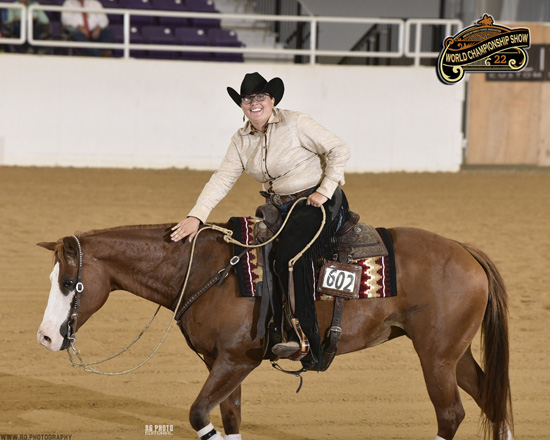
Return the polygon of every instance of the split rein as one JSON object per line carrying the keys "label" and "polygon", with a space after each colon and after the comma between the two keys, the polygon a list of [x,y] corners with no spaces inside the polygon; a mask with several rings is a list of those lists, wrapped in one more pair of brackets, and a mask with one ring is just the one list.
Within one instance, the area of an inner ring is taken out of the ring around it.
{"label": "split rein", "polygon": [[[248,248],[244,253],[253,248],[263,247],[276,239],[284,228],[291,214],[298,202],[308,198],[302,197],[295,201],[288,213],[281,227],[273,237],[267,241],[259,244],[245,244],[240,242],[232,237],[233,231],[213,224],[207,224],[196,233],[192,241],[191,252],[186,275],[183,286],[179,295],[178,301],[169,324],[157,346],[153,350],[142,362],[131,368],[117,372],[104,372],[93,367],[118,357],[129,350],[141,337],[147,331],[160,310],[161,306],[159,305],[150,320],[130,344],[117,353],[100,360],[89,362],[84,361],[80,351],[76,346],[76,338],[75,333],[81,296],[84,290],[84,286],[81,279],[83,253],[79,239],[73,235],[78,247],[78,262],[77,283],[75,289],[75,295],[67,324],[68,338],[71,346],[66,350],[73,367],[81,367],[87,372],[101,375],[116,376],[130,373],[140,368],[154,356],[163,344],[177,316],[181,316],[201,294],[208,290],[194,295],[183,305],[183,309],[180,311],[191,270],[197,238],[201,232],[210,229],[223,233],[225,242]],[[294,263],[304,254],[320,235],[326,221],[326,212],[321,204],[322,221],[319,229],[311,241],[294,258],[289,261],[289,272],[291,277]],[[229,265],[225,268],[220,270],[215,277],[221,283],[228,275],[230,268],[237,264],[243,254],[232,258]],[[78,361],[74,359],[75,355]]]}

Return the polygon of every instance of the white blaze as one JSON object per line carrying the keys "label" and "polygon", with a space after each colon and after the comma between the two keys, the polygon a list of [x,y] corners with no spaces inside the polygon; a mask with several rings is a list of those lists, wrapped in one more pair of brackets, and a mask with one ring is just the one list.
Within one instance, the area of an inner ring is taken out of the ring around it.
{"label": "white blaze", "polygon": [[71,304],[75,293],[73,289],[68,295],[64,295],[59,285],[59,263],[56,263],[52,272],[50,275],[51,287],[47,305],[42,322],[37,333],[38,342],[43,345],[48,349],[53,351],[57,351],[61,348],[64,339],[60,332],[61,325],[67,320],[71,308]]}

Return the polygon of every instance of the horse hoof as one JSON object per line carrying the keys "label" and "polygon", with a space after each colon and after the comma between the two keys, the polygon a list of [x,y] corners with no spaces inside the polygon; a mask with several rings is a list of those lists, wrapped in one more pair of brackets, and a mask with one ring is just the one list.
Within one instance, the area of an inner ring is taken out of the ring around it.
{"label": "horse hoof", "polygon": [[299,342],[294,341],[287,341],[289,342],[279,343],[273,346],[272,351],[274,354],[281,358],[287,358],[291,356],[297,352],[300,348]]}

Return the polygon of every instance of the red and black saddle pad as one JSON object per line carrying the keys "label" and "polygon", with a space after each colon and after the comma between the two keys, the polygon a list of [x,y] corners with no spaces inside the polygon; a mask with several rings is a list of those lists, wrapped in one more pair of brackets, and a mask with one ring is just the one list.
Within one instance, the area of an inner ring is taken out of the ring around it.
{"label": "red and black saddle pad", "polygon": [[[351,262],[361,268],[361,277],[358,297],[363,299],[372,298],[389,298],[397,295],[396,270],[393,243],[388,230],[384,228],[376,228],[388,250],[388,255],[355,260]],[[246,297],[261,297],[264,280],[264,268],[260,263],[257,252],[262,252],[262,248],[254,248],[243,256],[234,269],[238,280],[241,296]],[[233,217],[229,220],[234,230],[233,237],[244,244],[252,244],[254,240],[254,226],[262,219],[255,217]],[[332,300],[333,296],[321,294],[313,285],[315,300]],[[244,247],[234,245],[234,255],[238,255],[243,251]]]}
{"label": "red and black saddle pad", "polygon": [[[360,283],[358,294],[358,299],[377,298],[389,298],[397,295],[397,289],[395,259],[394,249],[392,240],[388,230],[384,228],[377,228],[376,230],[380,235],[388,251],[388,255],[354,260],[352,264],[359,266],[361,268]],[[316,291],[315,300],[330,300],[334,298],[330,295],[327,295]]]}
{"label": "red and black saddle pad", "polygon": [[[241,296],[246,297],[254,297],[261,296],[262,287],[264,276],[264,270],[263,266],[259,264],[258,253],[264,248],[252,248],[249,252],[245,253],[235,267],[235,273],[238,279]],[[254,241],[254,225],[262,219],[255,217],[232,217],[230,220],[233,230],[233,238],[244,244],[252,244]],[[238,255],[246,248],[234,244],[234,255]]]}

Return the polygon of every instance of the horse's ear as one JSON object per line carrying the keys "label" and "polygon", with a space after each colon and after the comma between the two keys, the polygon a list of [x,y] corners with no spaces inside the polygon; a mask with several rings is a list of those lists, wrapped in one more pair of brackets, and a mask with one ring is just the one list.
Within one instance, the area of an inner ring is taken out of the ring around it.
{"label": "horse's ear", "polygon": [[36,245],[42,247],[51,251],[54,251],[56,247],[57,243],[55,242],[41,242]]}

